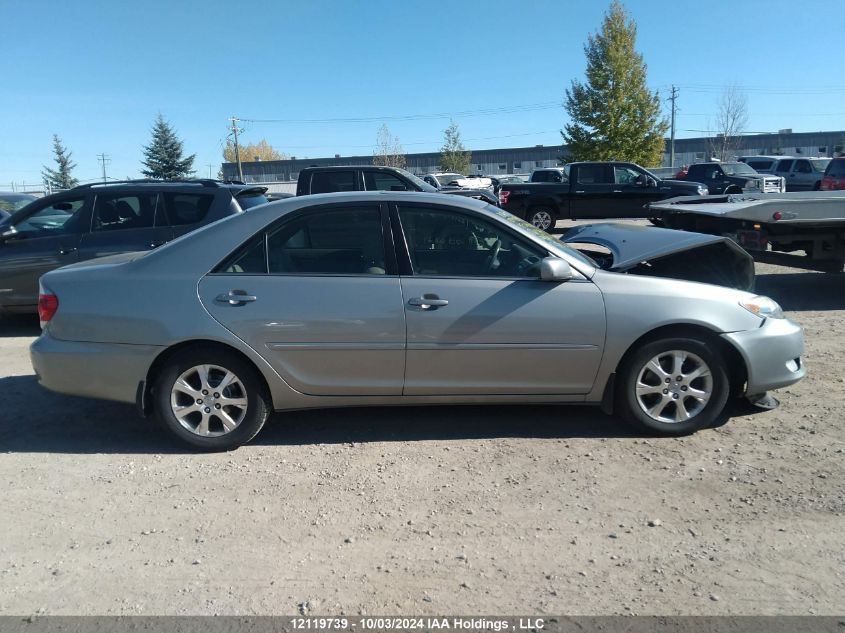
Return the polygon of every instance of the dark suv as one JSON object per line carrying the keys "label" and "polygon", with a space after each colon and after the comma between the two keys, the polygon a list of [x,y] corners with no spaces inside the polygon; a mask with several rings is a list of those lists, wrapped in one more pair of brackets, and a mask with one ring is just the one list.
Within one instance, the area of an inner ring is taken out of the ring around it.
{"label": "dark suv", "polygon": [[143,180],[81,186],[39,199],[0,221],[0,309],[12,312],[37,312],[39,277],[50,270],[80,261],[127,252],[149,250],[206,224],[265,202],[266,188],[211,180],[197,180],[164,182]]}

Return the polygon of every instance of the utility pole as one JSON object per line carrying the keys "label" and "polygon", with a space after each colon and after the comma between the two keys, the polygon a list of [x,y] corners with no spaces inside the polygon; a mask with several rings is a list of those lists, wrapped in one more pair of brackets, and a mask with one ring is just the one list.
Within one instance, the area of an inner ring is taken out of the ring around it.
{"label": "utility pole", "polygon": [[239,119],[233,116],[229,119],[232,123],[232,133],[234,138],[234,142],[235,154],[238,171],[238,177],[240,181],[244,181],[241,161],[240,157],[238,137],[239,130],[237,126]]}
{"label": "utility pole", "polygon": [[102,173],[103,183],[107,183],[106,164],[110,162],[110,158],[105,153],[97,154],[98,162],[102,163]]}
{"label": "utility pole", "polygon": [[678,95],[678,88],[674,85],[672,85],[670,98],[671,104],[671,121],[670,144],[670,167],[674,168],[675,164],[675,124],[677,105],[676,107],[676,102]]}
{"label": "utility pole", "polygon": [[206,164],[208,168],[208,175],[209,179],[212,179],[212,169],[214,165],[212,164]]}

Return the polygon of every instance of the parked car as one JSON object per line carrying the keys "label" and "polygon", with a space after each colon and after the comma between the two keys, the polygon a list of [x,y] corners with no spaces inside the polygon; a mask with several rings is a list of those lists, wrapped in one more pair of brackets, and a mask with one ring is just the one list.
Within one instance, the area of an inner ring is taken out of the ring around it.
{"label": "parked car", "polygon": [[599,404],[650,433],[681,435],[706,427],[720,417],[731,392],[754,397],[803,378],[803,334],[771,299],[708,284],[602,270],[593,260],[501,209],[471,199],[434,194],[384,191],[296,197],[254,208],[150,252],[127,254],[56,270],[42,276],[39,303],[43,332],[30,349],[39,383],[54,391],[137,404],[181,440],[204,450],[229,450],[257,435],[271,411],[344,406],[566,402]]}
{"label": "parked car", "polygon": [[29,204],[37,199],[34,195],[12,192],[0,192],[0,220],[7,218],[13,213]]}
{"label": "parked car", "polygon": [[474,176],[464,176],[460,174],[452,172],[436,172],[424,175],[423,180],[432,186],[438,189],[447,190],[451,188],[474,189],[492,188],[492,182],[488,177]]}
{"label": "parked car", "polygon": [[644,206],[649,202],[666,198],[687,195],[705,195],[708,188],[697,183],[684,181],[663,180],[635,163],[615,162],[580,162],[568,164],[561,171],[564,181],[508,184],[500,186],[499,197],[500,206],[537,227],[547,231],[553,230],[558,219],[620,218],[648,216]]}
{"label": "parked car", "polygon": [[265,202],[265,188],[207,180],[173,182],[151,181],[128,181],[117,183],[85,185],[39,199],[0,223],[0,309],[12,312],[33,312],[37,310],[39,277],[50,270],[73,263],[123,252],[150,250],[201,226]]}
{"label": "parked car", "polygon": [[825,170],[831,159],[827,158],[791,158],[783,157],[775,165],[773,173],[784,178],[786,191],[805,191],[820,190],[822,180]]}
{"label": "parked car", "polygon": [[737,161],[746,164],[759,173],[763,173],[774,174],[775,167],[781,159],[790,158],[795,158],[790,156],[762,155],[753,155],[749,156],[741,156],[737,158]]}
{"label": "parked car", "polygon": [[[436,178],[432,180],[438,185],[433,185],[402,169],[384,166],[363,165],[355,166],[348,166],[311,167],[303,169],[299,172],[297,184],[297,196],[309,195],[319,193],[359,191],[402,191],[435,192],[474,198],[493,204],[497,204],[497,197],[489,187],[475,188],[458,185],[440,186]],[[459,174],[451,175],[463,179]],[[468,184],[473,181],[464,179]],[[457,181],[453,178],[449,182]]]}
{"label": "parked car", "polygon": [[710,194],[720,194],[741,193],[749,191],[757,191],[765,193],[782,193],[785,189],[783,177],[760,174],[748,165],[741,162],[711,162],[709,163],[697,163],[689,166],[687,179],[698,183],[702,183],[707,187]]}
{"label": "parked car", "polygon": [[824,172],[820,188],[825,191],[840,190],[845,189],[845,157],[838,157],[831,160]]}

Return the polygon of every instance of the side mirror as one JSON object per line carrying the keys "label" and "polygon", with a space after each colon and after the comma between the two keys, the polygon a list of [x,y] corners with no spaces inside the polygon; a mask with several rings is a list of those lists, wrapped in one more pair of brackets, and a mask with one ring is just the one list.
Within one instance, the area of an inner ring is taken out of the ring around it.
{"label": "side mirror", "polygon": [[23,236],[12,226],[0,233],[0,242],[11,241],[9,240],[19,239]]}
{"label": "side mirror", "polygon": [[553,257],[547,257],[541,260],[540,269],[540,276],[541,280],[559,282],[571,280],[573,277],[573,273],[570,264],[564,259]]}
{"label": "side mirror", "polygon": [[638,186],[644,187],[648,185],[648,178],[643,174],[639,174],[636,178],[634,182]]}
{"label": "side mirror", "polygon": [[448,183],[448,186],[456,186],[456,187],[460,186],[458,181],[457,180],[453,180]]}

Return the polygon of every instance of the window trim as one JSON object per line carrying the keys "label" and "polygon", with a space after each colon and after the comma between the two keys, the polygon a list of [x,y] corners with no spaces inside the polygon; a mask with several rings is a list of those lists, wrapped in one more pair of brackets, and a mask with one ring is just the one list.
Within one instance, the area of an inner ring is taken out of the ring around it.
{"label": "window trim", "polygon": [[399,215],[399,206],[408,207],[414,207],[431,211],[453,213],[488,222],[493,224],[516,241],[529,243],[542,253],[546,253],[541,259],[547,257],[558,257],[528,237],[512,229],[504,223],[493,217],[478,213],[469,209],[412,201],[404,201],[400,202],[390,201],[390,216],[396,240],[396,254],[399,265],[399,276],[412,277],[422,279],[504,280],[515,281],[540,281],[540,277],[503,276],[499,275],[479,276],[416,274],[414,272],[406,237]]}
{"label": "window trim", "polygon": [[[377,279],[397,276],[396,253],[390,228],[390,220],[385,203],[378,201],[327,203],[302,208],[277,218],[249,237],[212,268],[207,275],[244,277],[250,276],[295,277],[349,277]],[[361,273],[286,273],[269,271],[269,235],[278,230],[285,224],[296,221],[309,215],[316,215],[330,211],[350,209],[370,208],[378,210],[381,224],[386,269],[384,275]],[[263,239],[265,260],[263,273],[240,273],[221,271],[248,250],[258,244]]]}

